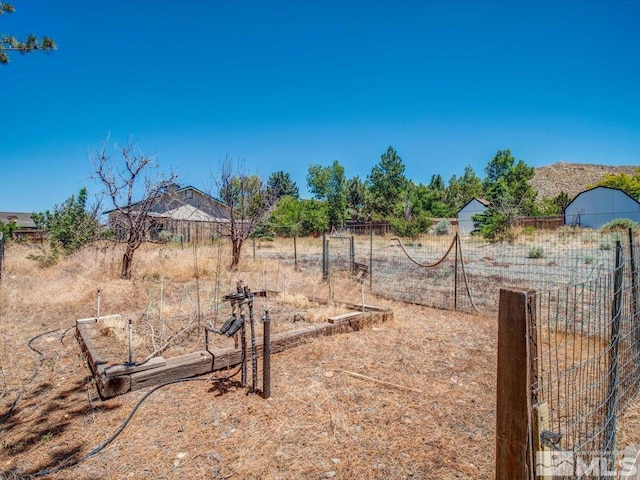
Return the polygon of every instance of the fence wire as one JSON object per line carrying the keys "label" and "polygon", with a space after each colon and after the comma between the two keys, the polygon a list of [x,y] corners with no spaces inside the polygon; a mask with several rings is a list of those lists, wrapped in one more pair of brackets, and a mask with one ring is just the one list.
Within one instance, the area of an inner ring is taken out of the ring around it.
{"label": "fence wire", "polygon": [[[367,282],[372,293],[399,300],[443,309],[497,313],[500,288],[532,290],[550,290],[587,282],[600,277],[615,268],[615,241],[625,238],[625,232],[606,232],[569,228],[562,228],[550,232],[542,231],[528,235],[522,235],[512,243],[504,242],[492,243],[476,236],[460,236],[458,247],[450,250],[454,235],[430,235],[415,239],[402,239],[398,242],[393,236],[359,235],[352,236],[336,235],[314,238],[290,239],[290,248],[285,251],[272,249],[267,241],[257,241],[253,249],[253,257],[277,259],[324,278],[331,274],[349,274],[366,269]],[[436,263],[434,267],[424,267]],[[353,251],[349,250],[352,241]]]}
{"label": "fence wire", "polygon": [[[556,451],[571,452],[573,458],[592,458],[595,451],[603,458],[609,458],[607,468],[615,469],[616,437],[616,418],[640,389],[640,317],[638,311],[638,289],[637,240],[631,240],[614,251],[614,268],[584,282],[536,293],[532,336],[533,344],[532,369],[535,373],[531,403],[548,408],[547,435],[553,440],[544,447]],[[576,470],[570,475],[557,478],[584,478],[605,477],[602,467],[591,472]]]}
{"label": "fence wire", "polygon": [[[405,252],[397,243],[387,238],[383,240],[374,239],[372,254],[372,291],[397,299],[439,308],[472,311],[477,309],[486,313],[497,312],[500,288],[532,290],[549,290],[567,285],[579,284],[597,278],[613,269],[615,260],[615,242],[622,234],[612,233],[561,231],[536,235],[525,236],[512,243],[490,243],[473,236],[461,236],[458,249],[450,252],[443,261],[431,268],[422,267],[414,263],[430,264],[442,259],[452,241],[452,236],[433,236],[414,241],[405,241]],[[356,259],[367,253],[367,247],[356,239]]]}

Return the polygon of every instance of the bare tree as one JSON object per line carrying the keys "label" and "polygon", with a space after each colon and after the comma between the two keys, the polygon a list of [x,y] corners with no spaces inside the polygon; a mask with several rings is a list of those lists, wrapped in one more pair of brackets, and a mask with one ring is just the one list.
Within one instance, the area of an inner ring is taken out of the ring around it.
{"label": "bare tree", "polygon": [[[111,200],[116,226],[121,232],[125,238],[126,246],[121,265],[121,278],[130,280],[134,253],[146,239],[148,215],[151,210],[177,178],[176,174],[163,174],[157,171],[159,167],[154,157],[142,153],[131,138],[123,148],[114,143],[113,151],[108,149],[109,138],[107,138],[100,149],[90,153],[89,156],[94,168],[94,178],[98,179],[103,185],[105,195]],[[134,194],[142,192],[142,200],[134,202]]]}
{"label": "bare tree", "polygon": [[238,266],[244,241],[255,231],[260,222],[264,220],[272,211],[276,203],[277,199],[259,175],[247,175],[241,166],[234,168],[232,160],[228,157],[221,163],[218,175],[213,174],[213,180],[217,190],[217,197],[226,207],[230,225],[230,237],[232,245],[232,260],[229,268],[233,270]]}

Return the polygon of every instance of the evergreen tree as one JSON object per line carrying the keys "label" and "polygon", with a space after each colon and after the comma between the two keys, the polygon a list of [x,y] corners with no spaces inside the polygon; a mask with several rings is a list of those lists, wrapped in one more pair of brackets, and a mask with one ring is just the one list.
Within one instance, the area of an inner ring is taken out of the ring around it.
{"label": "evergreen tree", "polygon": [[267,181],[267,187],[273,196],[277,199],[287,195],[297,199],[299,196],[299,190],[297,185],[291,178],[289,172],[277,171],[270,175]]}
{"label": "evergreen tree", "polygon": [[491,202],[489,207],[483,214],[476,216],[480,227],[480,231],[486,238],[493,239],[510,238],[510,227],[519,215],[532,215],[535,209],[535,200],[538,193],[529,185],[529,181],[535,173],[534,167],[528,167],[522,159],[516,162],[509,149],[498,152],[485,168],[486,177],[483,183],[484,197]]}
{"label": "evergreen tree", "polygon": [[373,167],[371,172],[367,178],[367,183],[370,195],[372,213],[376,217],[384,219],[389,218],[393,216],[396,205],[401,196],[406,190],[408,185],[408,181],[404,174],[405,166],[401,158],[393,148],[389,146],[386,152],[381,155],[381,159],[379,163]]}
{"label": "evergreen tree", "polygon": [[348,215],[351,220],[357,222],[363,222],[367,220],[366,207],[367,209],[367,189],[365,183],[357,176],[347,180],[347,186],[346,184],[347,194],[347,201]]}
{"label": "evergreen tree", "polygon": [[[10,35],[2,34],[0,37],[0,64],[9,64],[9,57],[6,51],[17,51],[23,54],[36,50],[40,50],[49,52],[57,48],[53,39],[45,36],[40,40],[34,35],[29,35],[23,42]],[[15,9],[11,4],[0,2],[0,15],[5,14],[14,13]]]}

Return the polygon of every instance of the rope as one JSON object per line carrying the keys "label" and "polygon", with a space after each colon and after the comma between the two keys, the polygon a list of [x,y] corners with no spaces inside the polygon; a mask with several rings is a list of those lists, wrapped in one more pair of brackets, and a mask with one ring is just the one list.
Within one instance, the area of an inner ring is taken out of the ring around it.
{"label": "rope", "polygon": [[[465,269],[464,262],[464,257],[462,251],[461,242],[457,241],[457,248],[459,253],[460,261],[461,268],[466,291],[471,304],[476,313],[480,312],[474,301],[471,293],[470,288]],[[458,239],[458,235],[456,233],[456,239]]]}
{"label": "rope", "polygon": [[435,267],[442,263],[448,256],[451,251],[455,245],[457,241],[457,235],[456,235],[450,245],[448,249],[442,258],[436,262],[432,264],[423,264],[412,258],[410,254],[408,253],[401,240],[397,237],[392,238],[392,240],[396,240],[399,244],[405,254],[412,262],[420,267],[426,268],[430,268]]}

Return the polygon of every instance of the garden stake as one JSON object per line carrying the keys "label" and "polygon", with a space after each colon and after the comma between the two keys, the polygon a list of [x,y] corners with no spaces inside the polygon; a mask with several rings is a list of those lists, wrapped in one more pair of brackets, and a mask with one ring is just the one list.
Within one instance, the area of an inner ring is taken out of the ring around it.
{"label": "garden stake", "polygon": [[133,320],[129,319],[129,364],[133,364],[133,338],[132,336],[133,332],[132,321]]}
{"label": "garden stake", "polygon": [[271,393],[270,376],[270,319],[268,310],[265,310],[265,313],[263,317],[263,398],[268,399]]}
{"label": "garden stake", "polygon": [[246,387],[247,384],[247,365],[246,360],[247,354],[246,333],[246,329],[244,319],[245,321],[245,315],[242,309],[240,317],[242,319],[241,332],[240,334],[241,338],[242,358],[243,358],[241,369],[241,384]]}
{"label": "garden stake", "polygon": [[248,287],[244,287],[245,297],[248,304],[249,312],[250,329],[251,343],[252,365],[252,390],[254,393],[257,389],[257,353],[255,331],[255,325],[253,309],[253,294]]}

